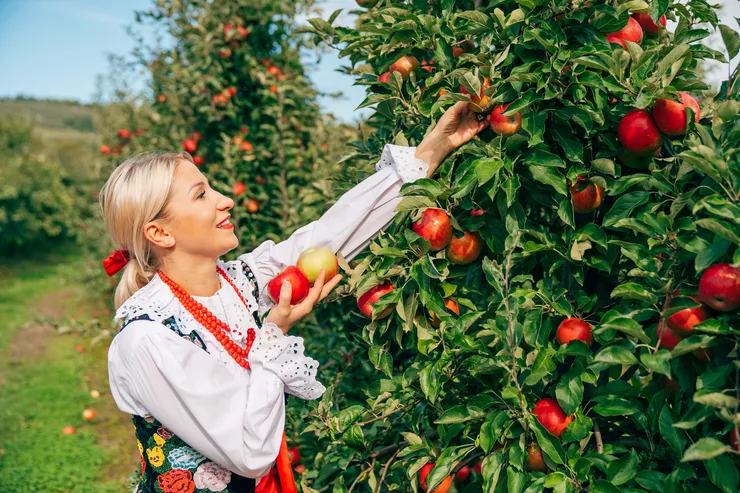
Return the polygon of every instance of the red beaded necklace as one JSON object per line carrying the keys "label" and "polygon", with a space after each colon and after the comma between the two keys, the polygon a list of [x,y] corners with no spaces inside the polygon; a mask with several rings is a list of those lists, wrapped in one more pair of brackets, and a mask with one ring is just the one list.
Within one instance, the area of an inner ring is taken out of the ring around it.
{"label": "red beaded necklace", "polygon": [[[248,328],[246,347],[242,348],[231,339],[229,326],[214,315],[203,305],[197,301],[186,291],[162,272],[158,271],[160,277],[187,311],[193,316],[195,320],[208,330],[227,351],[232,358],[241,366],[246,369],[250,369],[250,365],[246,359],[255,340],[256,333],[253,328]],[[231,280],[221,268],[217,266],[217,271],[235,291],[247,310],[249,309],[246,301],[240,292]]]}

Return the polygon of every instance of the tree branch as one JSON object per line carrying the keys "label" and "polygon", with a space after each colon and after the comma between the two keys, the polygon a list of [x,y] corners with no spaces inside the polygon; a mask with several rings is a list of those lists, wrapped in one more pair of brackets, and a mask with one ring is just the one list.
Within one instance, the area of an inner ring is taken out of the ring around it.
{"label": "tree branch", "polygon": [[389,468],[392,463],[396,457],[400,452],[398,449],[390,458],[385,464],[382,473],[378,482],[377,487],[375,493],[380,493],[383,484]]}
{"label": "tree branch", "polygon": [[356,424],[360,425],[358,426],[363,426],[386,418],[392,415],[401,410],[405,409],[409,407],[408,405],[405,405],[385,413],[381,415],[365,421]]}
{"label": "tree branch", "polygon": [[595,419],[593,422],[594,435],[596,440],[597,452],[599,454],[604,454],[604,446],[601,432],[597,421]]}
{"label": "tree branch", "polygon": [[[371,453],[370,458],[376,458],[381,457],[388,454],[400,449],[405,448],[409,444],[405,441],[395,445],[384,447],[375,451]],[[432,440],[436,439],[439,435],[436,431],[425,435],[425,438]]]}
{"label": "tree branch", "polygon": [[371,465],[361,471],[361,472],[355,479],[348,490],[348,493],[351,493],[362,477],[367,473],[373,469],[376,462],[374,458],[371,464]]}

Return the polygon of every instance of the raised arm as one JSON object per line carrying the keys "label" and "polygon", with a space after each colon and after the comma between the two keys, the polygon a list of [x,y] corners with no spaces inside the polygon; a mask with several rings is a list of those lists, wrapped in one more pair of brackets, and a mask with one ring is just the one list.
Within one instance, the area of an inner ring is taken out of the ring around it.
{"label": "raised arm", "polygon": [[400,200],[399,192],[402,185],[423,177],[430,177],[444,158],[453,150],[471,139],[487,125],[487,119],[480,123],[465,102],[459,102],[446,111],[435,127],[423,140],[418,147],[403,147],[387,144],[376,167],[377,172],[360,183],[342,196],[321,218],[299,229],[288,239],[277,244],[271,241],[261,244],[256,250],[241,257],[252,267],[256,274],[260,292],[264,289],[266,283],[286,267],[295,264],[301,252],[307,248],[325,246],[349,259],[358,254],[380,230],[389,224],[395,214],[395,209]]}

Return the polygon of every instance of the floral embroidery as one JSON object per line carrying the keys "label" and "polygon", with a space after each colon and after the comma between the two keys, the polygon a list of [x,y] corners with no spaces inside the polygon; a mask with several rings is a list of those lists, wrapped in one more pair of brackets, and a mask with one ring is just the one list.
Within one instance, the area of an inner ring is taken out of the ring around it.
{"label": "floral embroidery", "polygon": [[180,469],[172,469],[158,477],[158,487],[165,493],[193,493],[195,489],[195,484],[192,479],[192,472]]}
{"label": "floral embroidery", "polygon": [[192,469],[197,467],[202,462],[206,460],[206,458],[195,450],[188,446],[184,446],[172,450],[169,452],[167,457],[173,468],[186,469]]}
{"label": "floral embroidery", "polygon": [[157,446],[161,447],[165,444],[165,440],[160,436],[156,433],[153,436],[153,438]]}
{"label": "floral embroidery", "polygon": [[143,419],[148,423],[154,423],[155,419],[153,416],[148,416]]}
{"label": "floral embroidery", "polygon": [[157,434],[159,435],[166,440],[173,437],[174,436],[172,432],[165,427],[163,426],[159,428],[158,427]]}
{"label": "floral embroidery", "polygon": [[[258,286],[257,282],[256,277],[252,271],[249,267],[246,262],[240,261],[242,265],[242,270],[245,275],[252,286],[252,295],[255,300],[259,300],[259,295]],[[252,316],[259,329],[262,325],[262,321],[259,315],[259,310],[255,309],[252,313]]]}
{"label": "floral embroidery", "polygon": [[146,449],[148,461],[155,467],[161,467],[164,462],[164,455],[163,451],[160,447],[156,446],[151,449]]}
{"label": "floral embroidery", "polygon": [[141,475],[143,476],[145,472],[146,464],[142,455],[141,457],[140,455],[141,471]]}
{"label": "floral embroidery", "polygon": [[140,454],[140,455],[143,459],[143,453],[144,451],[143,446],[139,440],[137,438],[137,446],[139,450]]}
{"label": "floral embroidery", "polygon": [[211,462],[207,462],[200,465],[197,470],[194,477],[196,487],[199,489],[207,489],[214,492],[218,492],[223,491],[231,480],[231,472],[215,463]]}

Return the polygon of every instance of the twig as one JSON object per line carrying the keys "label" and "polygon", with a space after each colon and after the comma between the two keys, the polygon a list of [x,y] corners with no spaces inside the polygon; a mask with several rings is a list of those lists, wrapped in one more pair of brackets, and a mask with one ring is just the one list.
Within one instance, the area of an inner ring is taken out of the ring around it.
{"label": "twig", "polygon": [[[405,441],[395,445],[384,447],[375,451],[371,453],[370,458],[377,458],[396,451],[400,449],[404,448],[409,444]],[[431,440],[435,439],[439,436],[436,431],[424,436]]]}
{"label": "twig", "polygon": [[604,454],[604,446],[602,437],[598,422],[594,420],[593,423],[594,434],[596,442],[597,452],[599,454]]}
{"label": "twig", "polygon": [[395,458],[400,452],[398,449],[390,458],[385,464],[380,478],[377,484],[377,487],[375,493],[380,493],[381,489],[389,468]]}
{"label": "twig", "polygon": [[408,408],[408,405],[405,405],[388,412],[387,412],[382,415],[373,418],[356,424],[360,425],[358,426],[363,426],[386,418],[392,415],[401,410]]}
{"label": "twig", "polygon": [[369,466],[363,470],[361,472],[355,479],[348,490],[348,493],[351,493],[362,477],[367,473],[373,469],[376,462],[375,458],[373,460],[370,466]]}
{"label": "twig", "polygon": [[[517,372],[517,367],[514,343],[514,322],[509,303],[510,288],[509,283],[509,276],[511,268],[511,258],[513,250],[518,243],[519,237],[521,233],[518,233],[514,243],[507,257],[506,271],[504,278],[504,284],[505,290],[504,303],[507,313],[508,322],[509,342],[511,354],[512,368],[512,378],[515,386],[518,392],[520,406],[525,419],[528,414],[523,398],[523,390],[518,381]],[[525,432],[528,431],[528,422],[525,420]]]}
{"label": "twig", "polygon": [[467,457],[466,459],[458,463],[458,465],[451,471],[450,475],[454,477],[458,471],[476,459],[481,457],[485,454],[482,452],[476,452]]}

